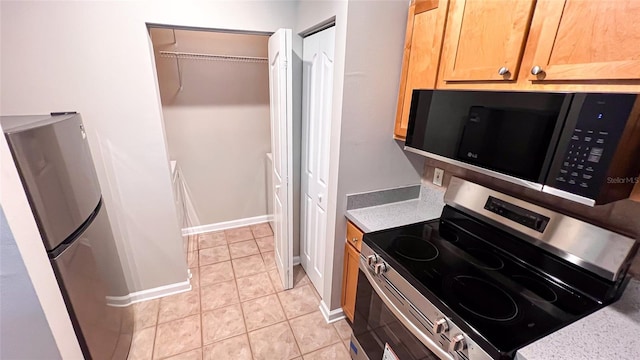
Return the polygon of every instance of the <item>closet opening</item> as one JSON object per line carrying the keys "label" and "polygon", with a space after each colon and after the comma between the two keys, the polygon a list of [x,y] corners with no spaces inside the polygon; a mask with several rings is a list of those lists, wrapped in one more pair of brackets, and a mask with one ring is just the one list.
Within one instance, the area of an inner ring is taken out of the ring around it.
{"label": "closet opening", "polygon": [[[272,221],[271,196],[271,143],[268,44],[270,33],[262,33],[178,27],[148,24],[152,44],[162,107],[166,146],[171,162],[172,178],[177,210],[184,241],[184,249],[190,268],[224,255],[212,250],[198,255],[198,250],[223,245],[215,233],[226,230],[227,241],[231,243],[230,236],[238,242],[247,241],[246,251],[265,257],[273,256],[273,232],[267,222]],[[254,249],[248,240],[255,240],[260,249]],[[242,227],[242,231],[229,230]]]}

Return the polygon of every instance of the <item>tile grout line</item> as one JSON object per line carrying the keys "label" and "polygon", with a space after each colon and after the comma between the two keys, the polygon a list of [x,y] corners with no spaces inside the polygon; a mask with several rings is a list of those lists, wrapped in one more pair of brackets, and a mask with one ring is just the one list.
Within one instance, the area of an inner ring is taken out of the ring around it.
{"label": "tile grout line", "polygon": [[[343,341],[339,333],[333,324],[328,324],[333,330],[339,340],[338,342],[330,344],[325,346],[303,354],[302,348],[300,346],[294,333],[290,322],[295,319],[315,313],[317,310],[319,313],[319,309],[316,309],[311,312],[294,317],[288,319],[285,313],[286,320],[291,331],[302,358],[303,356],[329,347],[334,345],[338,343],[342,343]],[[277,296],[281,306],[284,312],[284,307],[279,296]],[[300,287],[301,288],[307,286],[311,287],[311,284],[306,284]],[[284,290],[280,292],[284,292],[288,290]],[[307,276],[306,271],[304,276]],[[314,289],[309,289],[312,291]]]}
{"label": "tile grout line", "polygon": [[[288,319],[287,315],[281,300],[280,298],[281,297],[276,294],[276,298],[277,297],[281,307],[285,316],[286,322],[289,329],[294,340],[294,342],[297,348],[301,358],[303,357],[302,350],[297,340],[292,327],[291,326],[290,319]],[[284,289],[281,292],[287,291]],[[291,358],[292,359],[296,357]],[[277,268],[276,271],[277,273]]]}
{"label": "tile grout line", "polygon": [[[205,312],[210,312],[222,308],[238,304],[242,306],[242,304],[251,301],[253,301],[270,296],[276,296],[284,314],[284,308],[278,294],[286,292],[288,290],[277,291],[273,289],[275,292],[242,301],[238,296],[238,302],[224,305],[211,309],[205,311],[202,306],[202,286],[199,285],[197,289],[199,293],[199,312],[194,314],[188,314],[162,322],[159,321],[159,314],[155,325],[140,329],[141,330],[159,326],[171,322],[181,320],[198,315],[201,315]],[[273,325],[289,320],[293,320],[310,314],[317,310],[314,310],[307,313],[300,314],[289,319],[285,316],[285,320],[274,323]],[[226,282],[233,281],[236,285],[236,289],[238,289],[237,278],[232,280],[224,281]],[[295,289],[300,289],[311,286],[309,284],[305,284]],[[255,274],[239,278],[241,279],[252,276],[261,274],[260,272]],[[262,329],[271,325],[261,327],[251,330],[252,331]],[[205,287],[210,287],[221,284],[217,283],[215,284],[208,285]],[[203,329],[203,324],[201,318],[201,329]],[[158,307],[158,314],[160,310],[160,304]],[[201,339],[203,346],[204,344],[204,339]],[[267,276],[268,276],[268,272],[264,272]],[[274,287],[270,280],[272,288]]]}
{"label": "tile grout line", "polygon": [[245,330],[244,335],[246,336],[247,342],[249,346],[249,349],[251,356],[252,359],[255,359],[253,348],[252,348],[250,339],[249,338],[249,332],[244,314],[244,309],[242,305],[242,302],[240,298],[239,289],[236,276],[234,271],[234,281],[236,286],[236,290],[238,294],[239,305],[240,307],[242,320],[244,325]]}
{"label": "tile grout line", "polygon": [[[199,304],[200,306],[199,310],[200,330],[201,350],[201,354],[203,360],[204,358],[204,325],[203,321],[202,290],[202,286],[200,280],[201,280],[200,263],[198,263],[198,286]],[[198,256],[199,258],[199,254],[198,252]]]}
{"label": "tile grout line", "polygon": [[185,354],[189,352],[191,352],[198,349],[202,350],[202,347],[198,348],[196,348],[184,351],[171,355],[167,357],[160,358],[155,360],[164,360],[181,355]]}
{"label": "tile grout line", "polygon": [[161,299],[158,300],[158,305],[155,322],[154,335],[154,339],[152,347],[151,355],[151,359],[154,359],[155,355],[155,344],[157,339],[159,322],[160,305]]}

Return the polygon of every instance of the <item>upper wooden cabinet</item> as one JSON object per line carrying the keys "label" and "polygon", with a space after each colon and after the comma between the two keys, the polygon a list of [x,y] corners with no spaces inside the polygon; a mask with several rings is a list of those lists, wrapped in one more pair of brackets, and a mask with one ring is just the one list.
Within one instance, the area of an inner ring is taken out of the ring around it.
{"label": "upper wooden cabinet", "polygon": [[394,134],[395,139],[405,140],[409,118],[412,91],[416,89],[464,89],[514,91],[576,91],[599,92],[640,92],[640,0],[416,0],[409,8],[403,63]]}
{"label": "upper wooden cabinet", "polygon": [[408,17],[403,60],[394,133],[394,137],[399,140],[404,140],[406,135],[411,102],[412,89],[435,89],[445,23],[448,0],[418,0],[410,5]]}
{"label": "upper wooden cabinet", "polygon": [[533,15],[535,0],[495,0],[487,1],[465,0],[452,0],[448,15],[448,24],[444,42],[443,57],[443,64],[445,68],[443,79],[447,81],[516,80],[526,41],[530,23]]}
{"label": "upper wooden cabinet", "polygon": [[532,30],[532,43],[535,43],[532,68],[537,66],[536,71],[529,71],[528,80],[623,80],[640,79],[640,0],[630,0],[601,1],[593,0],[546,0],[537,2],[536,17],[542,20]]}

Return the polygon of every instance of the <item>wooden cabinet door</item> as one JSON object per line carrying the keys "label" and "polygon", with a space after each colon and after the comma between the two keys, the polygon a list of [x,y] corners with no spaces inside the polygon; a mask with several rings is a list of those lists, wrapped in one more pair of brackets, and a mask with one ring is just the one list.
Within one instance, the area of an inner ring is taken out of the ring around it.
{"label": "wooden cabinet door", "polygon": [[341,306],[347,318],[352,322],[354,321],[355,307],[357,285],[359,266],[359,252],[354,247],[347,243],[345,246],[344,260],[343,279]]}
{"label": "wooden cabinet door", "polygon": [[448,0],[436,0],[424,1],[420,0],[410,6],[408,15],[403,64],[398,99],[398,103],[394,133],[394,139],[405,140],[409,117],[412,93],[414,89],[435,89],[445,24]]}
{"label": "wooden cabinet door", "polygon": [[524,47],[527,37],[535,3],[535,0],[492,0],[488,1],[470,0],[451,0],[447,29],[443,53],[443,65],[446,66],[443,77],[444,81],[479,81],[502,80],[516,80]]}
{"label": "wooden cabinet door", "polygon": [[361,251],[363,236],[363,232],[349,221],[347,223],[347,236],[346,241],[356,248],[356,249],[359,253]]}
{"label": "wooden cabinet door", "polygon": [[537,41],[534,58],[531,67],[538,66],[541,71],[537,76],[530,72],[529,80],[613,80],[640,79],[640,0],[540,0],[536,6],[536,19],[531,29],[532,41]]}

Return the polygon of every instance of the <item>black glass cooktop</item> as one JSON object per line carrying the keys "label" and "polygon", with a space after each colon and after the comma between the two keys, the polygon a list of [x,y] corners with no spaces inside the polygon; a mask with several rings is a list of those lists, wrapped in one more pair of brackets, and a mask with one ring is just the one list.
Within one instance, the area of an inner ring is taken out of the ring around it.
{"label": "black glass cooktop", "polygon": [[382,231],[365,234],[364,241],[369,246],[437,306],[478,343],[487,345],[493,350],[494,356],[513,356],[516,350],[596,310],[612,300],[616,295],[611,289],[616,285],[586,273],[523,241],[446,206],[441,219]]}

